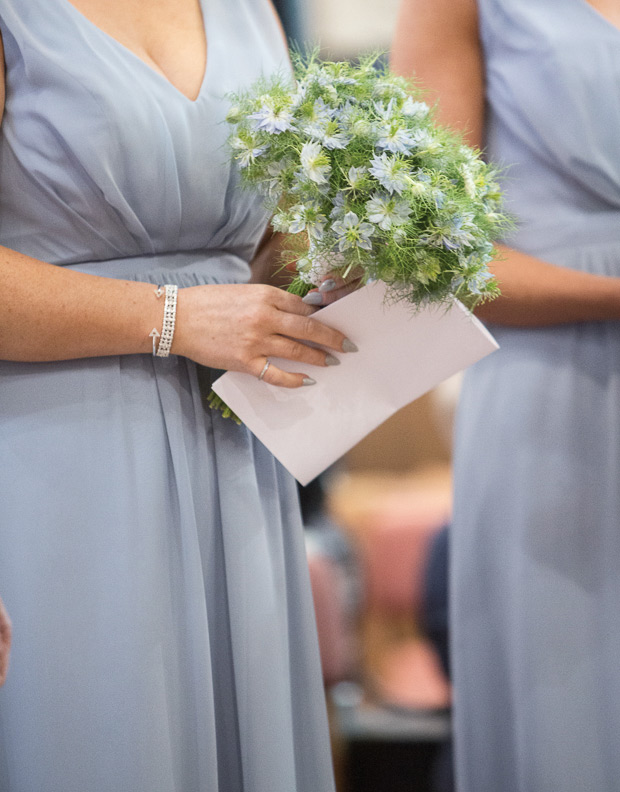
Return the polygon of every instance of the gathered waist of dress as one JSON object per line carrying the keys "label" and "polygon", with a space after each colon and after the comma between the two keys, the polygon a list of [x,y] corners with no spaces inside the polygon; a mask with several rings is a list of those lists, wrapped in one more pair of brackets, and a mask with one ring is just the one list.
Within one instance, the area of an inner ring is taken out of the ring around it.
{"label": "gathered waist of dress", "polygon": [[246,260],[237,254],[226,250],[210,249],[151,254],[70,264],[64,266],[69,269],[109,278],[140,281],[157,284],[175,284],[182,288],[198,285],[244,283],[249,279],[250,267]]}

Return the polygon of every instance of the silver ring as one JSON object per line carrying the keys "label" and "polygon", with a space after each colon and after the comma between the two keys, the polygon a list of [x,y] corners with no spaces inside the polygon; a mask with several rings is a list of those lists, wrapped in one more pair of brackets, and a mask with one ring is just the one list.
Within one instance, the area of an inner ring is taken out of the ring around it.
{"label": "silver ring", "polygon": [[270,360],[267,358],[264,366],[261,372],[258,377],[258,381],[262,381],[270,365]]}

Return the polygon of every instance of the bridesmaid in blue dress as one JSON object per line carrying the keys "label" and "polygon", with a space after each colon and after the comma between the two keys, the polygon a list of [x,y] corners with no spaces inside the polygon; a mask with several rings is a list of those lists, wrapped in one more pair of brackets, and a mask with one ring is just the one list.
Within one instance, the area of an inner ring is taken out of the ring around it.
{"label": "bridesmaid in blue dress", "polygon": [[[0,29],[4,51],[0,157],[0,588],[15,628],[11,672],[0,694],[0,791],[15,792],[332,792],[333,785],[324,698],[295,482],[249,432],[205,408],[201,397],[215,369],[232,369],[259,376],[271,354],[298,361],[298,373],[287,374],[270,365],[263,378],[274,385],[300,388],[325,361],[325,351],[290,340],[297,337],[340,353],[344,336],[309,317],[313,309],[276,287],[249,282],[251,261],[266,271],[278,240],[261,245],[268,219],[256,197],[240,189],[226,150],[225,95],[289,64],[282,32],[268,0],[0,0]],[[153,357],[151,330],[162,331],[164,307],[157,285],[179,286],[176,325],[169,357]]]}
{"label": "bridesmaid in blue dress", "polygon": [[495,268],[504,296],[479,312],[490,323],[502,349],[467,372],[458,418],[455,453],[455,505],[452,544],[452,638],[455,691],[456,773],[458,792],[617,792],[620,786],[620,618],[620,211],[620,1],[604,0],[403,0],[392,64],[403,73],[414,71],[438,98],[442,120],[466,131],[470,142],[485,147],[488,157],[506,167],[503,187],[517,226]]}

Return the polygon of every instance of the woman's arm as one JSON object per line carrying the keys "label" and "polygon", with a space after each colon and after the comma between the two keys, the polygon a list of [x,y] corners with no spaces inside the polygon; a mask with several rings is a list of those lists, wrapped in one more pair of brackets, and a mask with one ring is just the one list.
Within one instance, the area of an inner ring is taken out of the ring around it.
{"label": "woman's arm", "polygon": [[0,687],[4,684],[8,672],[12,633],[12,628],[10,619],[4,607],[2,600],[0,598]]}
{"label": "woman's arm", "polygon": [[[31,362],[150,352],[153,348],[150,333],[154,328],[161,332],[163,321],[163,300],[156,297],[154,285],[99,277],[48,264],[0,246],[0,359]],[[298,298],[273,287],[257,285],[216,285],[186,288],[179,291],[175,335],[171,351],[208,366],[259,375],[268,356],[283,357],[304,364],[326,366],[326,352],[295,340],[299,339],[341,352],[345,336],[309,317],[313,310]],[[272,364],[265,375],[265,382],[286,387],[298,387],[304,384],[305,374],[284,372]],[[0,116],[4,107],[4,62],[0,57]]]}
{"label": "woman's arm", "polygon": [[[414,73],[422,86],[429,90],[431,100],[438,100],[438,117],[440,121],[463,132],[471,145],[481,148],[484,123],[484,71],[483,54],[479,38],[477,5],[475,0],[402,0],[391,57],[391,65],[395,71],[408,77]],[[620,279],[595,275],[556,266],[502,245],[502,259],[490,267],[498,281],[503,296],[480,307],[477,312],[481,318],[501,324],[520,326],[550,325],[571,322],[620,319]]]}
{"label": "woman's arm", "polygon": [[[163,300],[155,297],[155,287],[151,284],[98,277],[47,264],[0,247],[0,279],[3,306],[0,315],[0,359],[19,361],[48,361],[87,357],[151,352],[152,343],[149,333],[154,328],[161,330],[163,317]],[[176,327],[172,351],[204,365],[259,375],[267,357],[282,357],[304,364],[326,366],[326,353],[293,339],[299,339],[342,352],[344,335],[309,317],[314,310],[297,297],[271,286],[241,284],[201,286],[179,290]],[[272,365],[265,376],[267,383],[289,387],[301,386],[308,374],[289,374]]]}

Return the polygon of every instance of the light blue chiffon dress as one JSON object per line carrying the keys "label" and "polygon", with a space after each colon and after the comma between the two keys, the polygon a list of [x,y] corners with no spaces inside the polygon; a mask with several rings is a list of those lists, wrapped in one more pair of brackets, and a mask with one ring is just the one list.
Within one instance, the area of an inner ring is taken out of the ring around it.
{"label": "light blue chiffon dress", "polygon": [[[50,363],[0,363],[0,590],[14,622],[14,648],[9,679],[0,693],[0,791],[5,792],[332,792],[333,784],[323,689],[295,482],[249,432],[203,407],[196,364],[182,358],[135,355]],[[265,212],[253,196],[240,190],[226,150],[225,95],[287,64],[281,32],[266,0],[201,0],[208,42],[208,64],[198,98],[192,102],[132,53],[96,27],[66,0],[0,0],[0,23],[6,54],[7,98],[0,142],[0,244],[54,264],[107,277],[189,285],[246,281],[251,257],[266,224]]]}
{"label": "light blue chiffon dress", "polygon": [[[617,792],[620,788],[620,344],[620,323],[610,321],[528,329],[492,328],[502,349],[475,366],[466,378],[458,419],[455,458],[456,495],[452,552],[452,623],[458,792]],[[486,66],[487,110],[486,146],[490,158],[508,167],[503,185],[518,227],[508,244],[559,266],[601,275],[620,276],[620,31],[583,0],[477,0]]]}

